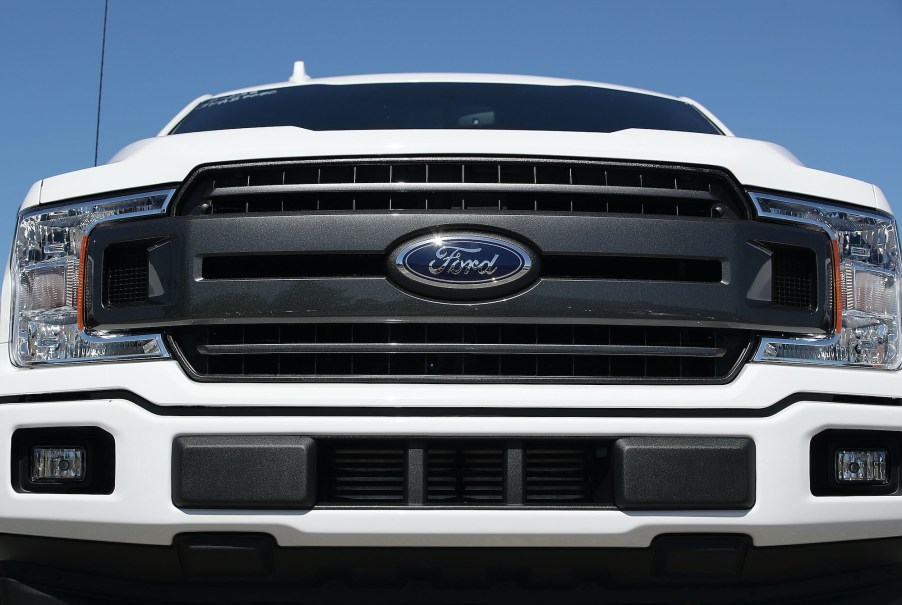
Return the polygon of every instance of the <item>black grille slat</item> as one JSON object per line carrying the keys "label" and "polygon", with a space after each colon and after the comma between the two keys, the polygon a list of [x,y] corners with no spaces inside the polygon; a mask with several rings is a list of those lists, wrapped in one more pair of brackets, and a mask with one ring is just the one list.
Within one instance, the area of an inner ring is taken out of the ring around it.
{"label": "black grille slat", "polygon": [[309,380],[320,378],[387,378],[399,380],[425,380],[452,377],[459,380],[502,378],[516,381],[570,379],[597,381],[616,380],[709,380],[730,374],[749,342],[749,334],[743,331],[674,327],[513,324],[274,324],[181,328],[174,336],[197,374],[218,379]]}
{"label": "black grille slat", "polygon": [[503,499],[504,467],[502,448],[483,448],[473,447],[426,449],[427,503],[501,503]]}
{"label": "black grille slat", "polygon": [[338,502],[374,502],[399,504],[405,502],[405,451],[399,447],[373,445],[360,447],[337,447],[329,451],[328,459],[330,464],[327,472],[331,482],[329,499]]}
{"label": "black grille slat", "polygon": [[266,163],[245,167],[205,169],[179,205],[179,214],[227,214],[261,212],[279,213],[336,211],[343,212],[412,210],[423,211],[444,211],[459,210],[496,212],[619,213],[719,218],[739,218],[747,215],[743,204],[723,173],[707,169],[606,163],[586,160],[446,158],[388,159],[308,160],[285,163]]}
{"label": "black grille slat", "polygon": [[525,503],[554,502],[584,502],[590,500],[592,479],[589,469],[591,452],[584,448],[568,447],[550,445],[527,448],[525,452]]}

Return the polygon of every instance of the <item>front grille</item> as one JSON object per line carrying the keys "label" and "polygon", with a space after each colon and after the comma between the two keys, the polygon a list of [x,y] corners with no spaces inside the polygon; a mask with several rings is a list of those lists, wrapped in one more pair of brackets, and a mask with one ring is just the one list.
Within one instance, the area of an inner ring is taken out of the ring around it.
{"label": "front grille", "polygon": [[388,379],[414,381],[450,379],[455,381],[506,380],[614,382],[635,380],[650,381],[660,380],[709,381],[727,378],[737,366],[751,338],[747,332],[733,330],[647,326],[608,326],[588,325],[371,323],[363,324],[279,324],[211,326],[175,329],[173,340],[197,377],[219,381],[270,380]]}
{"label": "front grille", "polygon": [[318,505],[369,506],[453,506],[476,507],[527,506],[553,507],[562,506],[611,506],[613,501],[609,441],[588,439],[551,440],[537,439],[515,440],[494,439],[474,440],[439,438],[420,440],[397,440],[324,438],[317,440],[320,478]]}
{"label": "front grille", "polygon": [[206,168],[196,174],[178,204],[177,213],[192,215],[221,215],[225,214],[384,211],[452,211],[485,212],[616,213],[720,218],[739,218],[747,215],[739,194],[722,172],[708,169],[576,160],[447,158],[419,159],[312,160]]}
{"label": "front grille", "polygon": [[[508,158],[439,156],[284,160],[199,167],[173,197],[172,216],[155,221],[111,222],[92,230],[87,259],[103,273],[86,294],[85,325],[102,332],[166,333],[174,356],[193,380],[211,382],[336,382],[725,384],[737,375],[753,342],[759,337],[828,334],[833,316],[825,304],[831,251],[821,233],[784,224],[751,220],[745,194],[725,170],[705,167],[558,158]],[[420,289],[397,266],[400,250],[428,234],[463,233],[508,238],[529,252],[534,269],[529,281],[486,288],[484,298],[464,296],[457,287]],[[471,499],[472,488],[455,484],[451,499]],[[585,487],[570,485],[572,494],[584,493]]]}

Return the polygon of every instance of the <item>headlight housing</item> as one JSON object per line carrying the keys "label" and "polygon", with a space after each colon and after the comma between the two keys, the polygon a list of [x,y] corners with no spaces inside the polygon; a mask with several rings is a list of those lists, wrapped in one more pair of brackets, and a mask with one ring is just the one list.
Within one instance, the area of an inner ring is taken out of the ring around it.
{"label": "headlight housing", "polygon": [[99,223],[165,213],[174,190],[162,190],[126,196],[65,205],[39,208],[20,214],[11,261],[11,275],[14,289],[11,338],[12,360],[19,366],[90,361],[169,357],[160,335],[129,335],[87,331],[81,326],[85,276],[91,269],[85,265],[83,245],[90,230]]}
{"label": "headlight housing", "polygon": [[898,369],[902,363],[899,348],[900,322],[900,295],[902,271],[900,267],[900,243],[896,222],[888,215],[812,201],[787,198],[769,194],[749,192],[760,217],[798,223],[826,232],[833,242],[833,256],[831,268],[833,299],[829,301],[835,317],[834,333],[828,337],[812,338],[763,339],[755,359],[761,361]]}

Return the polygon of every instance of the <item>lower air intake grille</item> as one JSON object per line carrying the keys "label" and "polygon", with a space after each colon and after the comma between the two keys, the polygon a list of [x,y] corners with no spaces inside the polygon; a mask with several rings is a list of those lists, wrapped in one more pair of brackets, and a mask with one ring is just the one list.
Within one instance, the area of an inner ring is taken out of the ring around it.
{"label": "lower air intake grille", "polygon": [[532,445],[525,449],[525,503],[530,504],[570,504],[590,502],[594,500],[601,478],[607,475],[607,449],[593,444],[563,443],[546,443]]}
{"label": "lower air intake grille", "polygon": [[503,500],[504,467],[503,449],[474,446],[453,448],[429,448],[426,452],[427,486],[427,501],[431,503],[467,503],[500,504]]}
{"label": "lower air intake grille", "polygon": [[510,439],[458,440],[443,438],[398,441],[394,440],[339,438],[317,439],[319,454],[319,506],[400,506],[503,507],[512,506],[565,507],[578,506],[599,507],[612,506],[613,501],[609,459],[610,441],[588,439],[552,440],[537,439],[517,440]]}
{"label": "lower air intake grille", "polygon": [[749,342],[750,334],[744,331],[652,326],[545,325],[526,324],[305,324],[243,325],[185,328],[174,331],[173,340],[192,374],[204,381],[338,381],[357,380],[432,381],[509,381],[644,382],[667,381],[703,382],[727,379],[737,367]]}
{"label": "lower air intake grille", "polygon": [[327,478],[328,484],[326,488],[329,500],[338,503],[362,503],[403,504],[406,498],[405,493],[406,450],[402,444],[386,444],[382,443],[370,444],[339,444],[332,447],[326,446],[325,457],[328,467],[322,475]]}

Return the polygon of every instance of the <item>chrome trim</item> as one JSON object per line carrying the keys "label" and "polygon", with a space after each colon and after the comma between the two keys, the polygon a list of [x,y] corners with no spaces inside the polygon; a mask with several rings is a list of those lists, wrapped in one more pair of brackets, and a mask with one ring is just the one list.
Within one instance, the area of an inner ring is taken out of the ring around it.
{"label": "chrome trim", "polygon": [[817,221],[782,215],[774,215],[761,207],[758,197],[763,198],[814,207],[825,210],[856,215],[883,221],[894,221],[894,216],[871,209],[845,206],[838,205],[809,199],[789,197],[761,192],[747,191],[752,200],[759,217],[763,217],[766,215],[777,216],[779,220],[794,220],[815,225],[826,226]]}
{"label": "chrome trim", "polygon": [[131,219],[136,217],[156,215],[166,213],[168,209],[176,190],[168,188],[108,198],[101,198],[86,200],[81,202],[55,203],[33,207],[18,213],[18,223],[25,218],[54,211],[85,207],[92,204],[97,205],[115,203],[129,200],[166,195],[164,202],[159,210],[151,210],[112,216],[89,223],[85,230],[85,234],[99,224],[123,218]]}
{"label": "chrome trim", "polygon": [[222,187],[214,189],[205,197],[216,198],[249,195],[269,195],[312,193],[409,193],[420,192],[511,193],[544,193],[591,194],[632,197],[648,197],[652,196],[664,198],[705,200],[714,202],[720,199],[708,191],[685,189],[665,189],[661,188],[571,184],[503,183],[445,182],[434,182],[348,183],[333,183],[299,184]]}
{"label": "chrome trim", "polygon": [[[786,222],[795,222],[823,232],[832,240],[837,241],[837,236],[833,229],[827,224],[820,221],[787,215],[776,214],[763,208],[761,203],[758,198],[760,197],[788,203],[807,205],[813,205],[817,202],[807,202],[803,200],[759,193],[749,191],[748,193],[751,198],[756,214],[760,218],[766,218],[772,220]],[[848,209],[844,209],[834,206],[823,205],[818,207],[835,209],[838,211],[843,211],[848,212]]]}
{"label": "chrome trim", "polygon": [[407,353],[446,354],[465,353],[551,355],[600,355],[720,358],[726,355],[728,349],[721,347],[662,346],[648,345],[525,344],[467,343],[393,343],[287,343],[232,345],[228,344],[198,345],[197,349],[201,355],[236,355],[290,353]]}
{"label": "chrome trim", "polygon": [[778,358],[765,356],[765,351],[768,344],[800,346],[809,346],[815,348],[823,348],[837,345],[839,341],[839,335],[834,335],[828,338],[821,339],[813,338],[761,338],[760,344],[753,357],[752,361],[756,362],[777,363],[787,365],[810,365],[842,367],[861,369],[872,369],[876,366],[853,365],[846,362],[831,360],[822,360],[795,358]]}

